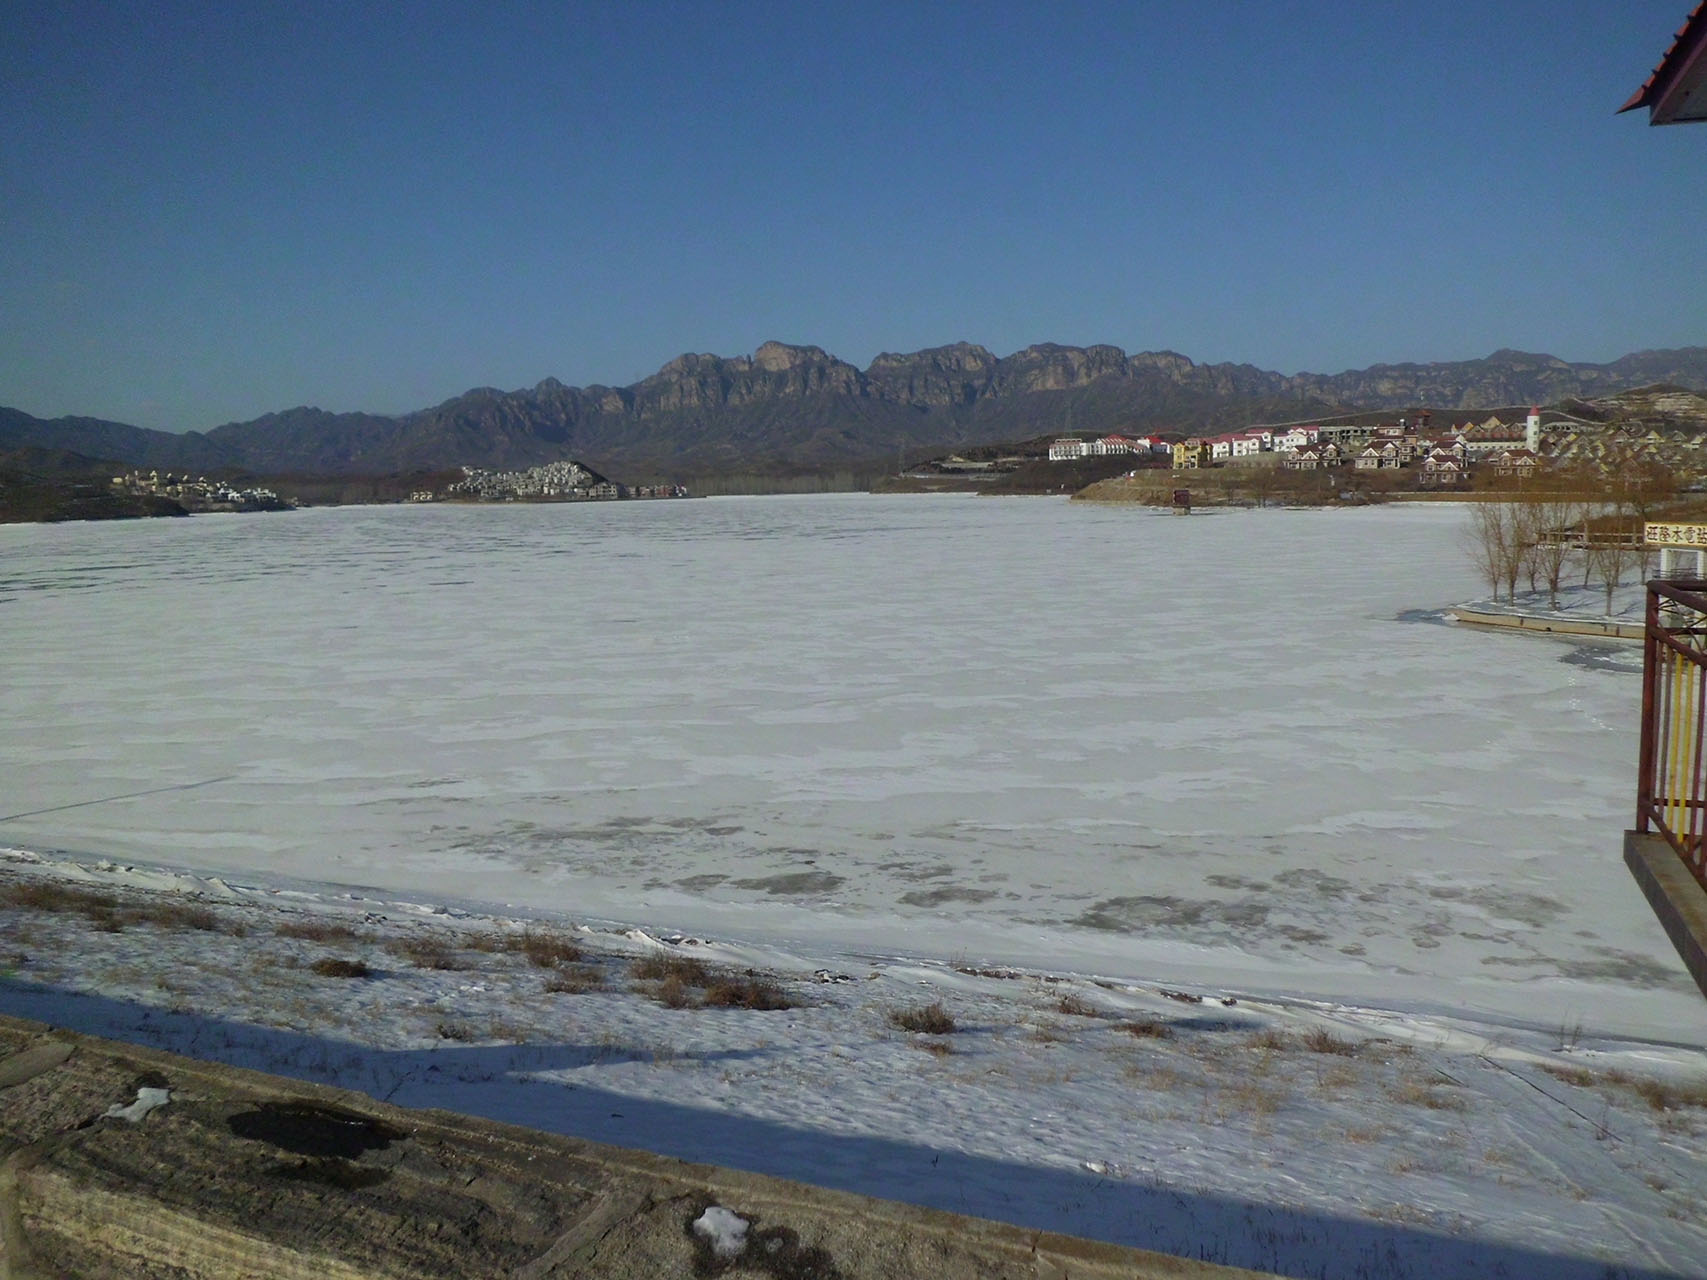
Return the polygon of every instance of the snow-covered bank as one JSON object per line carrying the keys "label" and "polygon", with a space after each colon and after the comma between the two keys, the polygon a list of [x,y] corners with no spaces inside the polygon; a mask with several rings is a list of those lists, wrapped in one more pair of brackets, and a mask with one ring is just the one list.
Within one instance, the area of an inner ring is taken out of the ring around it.
{"label": "snow-covered bank", "polygon": [[[403,1105],[434,1106],[1046,1228],[1310,1277],[1696,1274],[1707,1231],[1696,1197],[1707,1178],[1707,1077],[1695,1049],[1593,1038],[1574,1025],[1535,1031],[1344,1005],[1261,1001],[1208,991],[914,960],[839,964],[731,943],[464,913],[334,891],[200,883],[142,867],[51,865],[12,857],[0,866],[0,951],[9,964],[0,1010],[104,1035],[362,1090]],[[641,961],[755,975],[791,1008],[701,1007],[697,987],[671,994]],[[930,1037],[899,1030],[894,1014],[940,1002],[958,1030]]]}

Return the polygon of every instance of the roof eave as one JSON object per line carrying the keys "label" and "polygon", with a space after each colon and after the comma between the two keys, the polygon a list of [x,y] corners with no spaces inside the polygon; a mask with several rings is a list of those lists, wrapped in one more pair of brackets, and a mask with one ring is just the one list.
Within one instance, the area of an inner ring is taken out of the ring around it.
{"label": "roof eave", "polygon": [[[1621,113],[1645,106],[1650,109],[1650,125],[1701,121],[1707,118],[1702,112],[1702,103],[1689,101],[1707,82],[1707,0],[1702,0],[1685,21],[1659,64],[1645,82],[1616,113]],[[1694,109],[1685,115],[1685,107]]]}

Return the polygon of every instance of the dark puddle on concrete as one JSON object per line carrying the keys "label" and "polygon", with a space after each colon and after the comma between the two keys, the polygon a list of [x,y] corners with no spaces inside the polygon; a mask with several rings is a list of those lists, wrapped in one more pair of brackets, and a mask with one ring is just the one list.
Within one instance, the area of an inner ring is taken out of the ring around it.
{"label": "dark puddle on concrete", "polygon": [[231,1116],[227,1123],[232,1133],[240,1138],[263,1142],[298,1155],[355,1159],[370,1150],[382,1150],[407,1135],[396,1128],[357,1114],[303,1103],[269,1104]]}
{"label": "dark puddle on concrete", "polygon": [[264,1143],[302,1158],[277,1161],[266,1169],[268,1176],[343,1190],[355,1190],[379,1185],[392,1177],[389,1170],[364,1166],[356,1162],[367,1151],[382,1150],[406,1136],[401,1130],[361,1115],[305,1103],[268,1104],[231,1116],[227,1122],[230,1132],[241,1138]]}

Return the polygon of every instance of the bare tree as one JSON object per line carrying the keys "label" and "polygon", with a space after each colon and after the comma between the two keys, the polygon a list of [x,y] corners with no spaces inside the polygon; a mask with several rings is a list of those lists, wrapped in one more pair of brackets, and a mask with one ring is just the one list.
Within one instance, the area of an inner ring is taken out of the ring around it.
{"label": "bare tree", "polygon": [[1605,589],[1606,615],[1611,616],[1613,597],[1625,574],[1641,555],[1639,549],[1625,540],[1617,533],[1607,533],[1590,540],[1586,549],[1586,555],[1593,571],[1600,579]]}
{"label": "bare tree", "polygon": [[1520,505],[1511,501],[1494,504],[1496,511],[1496,519],[1500,524],[1501,571],[1506,587],[1508,602],[1515,602],[1515,589],[1518,578],[1524,567],[1527,552],[1525,520]]}
{"label": "bare tree", "polygon": [[1499,509],[1502,504],[1487,502],[1471,503],[1467,538],[1472,560],[1478,572],[1488,584],[1495,600],[1499,599],[1499,586],[1504,579],[1505,553],[1505,525]]}
{"label": "bare tree", "polygon": [[1681,479],[1673,469],[1657,459],[1643,456],[1626,447],[1614,453],[1608,460],[1611,479],[1621,507],[1640,524],[1654,518],[1657,510],[1678,497]]}
{"label": "bare tree", "polygon": [[1511,514],[1514,524],[1513,536],[1516,544],[1520,571],[1527,575],[1530,594],[1536,593],[1541,571],[1540,543],[1543,531],[1539,502],[1513,502]]}
{"label": "bare tree", "polygon": [[1247,474],[1249,488],[1258,508],[1267,507],[1276,496],[1280,488],[1282,479],[1277,465],[1270,461],[1274,455],[1262,455],[1264,465],[1253,465]]}
{"label": "bare tree", "polygon": [[1572,540],[1573,528],[1581,519],[1582,505],[1570,497],[1553,497],[1533,504],[1535,515],[1535,537],[1534,558],[1549,589],[1549,607],[1555,610],[1559,608],[1560,581],[1573,550]]}

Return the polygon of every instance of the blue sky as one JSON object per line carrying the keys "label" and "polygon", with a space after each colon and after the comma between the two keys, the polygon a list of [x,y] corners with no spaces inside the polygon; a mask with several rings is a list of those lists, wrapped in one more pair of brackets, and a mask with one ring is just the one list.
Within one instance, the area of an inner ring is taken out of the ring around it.
{"label": "blue sky", "polygon": [[1707,126],[1649,128],[1645,113],[1613,114],[1657,62],[1694,0],[1446,0],[1442,3],[1169,0],[1087,3],[221,4],[5,2],[0,50],[0,403],[43,416],[85,414],[169,429],[204,428],[299,404],[390,412],[427,406],[476,385],[630,383],[685,350],[743,354],[768,339],[816,344],[862,367],[877,353],[974,340],[1003,355],[1038,341],[1179,350],[1195,360],[1329,373],[1383,361],[1472,359],[1504,345],[1599,361],[1641,348],[1707,344]]}

